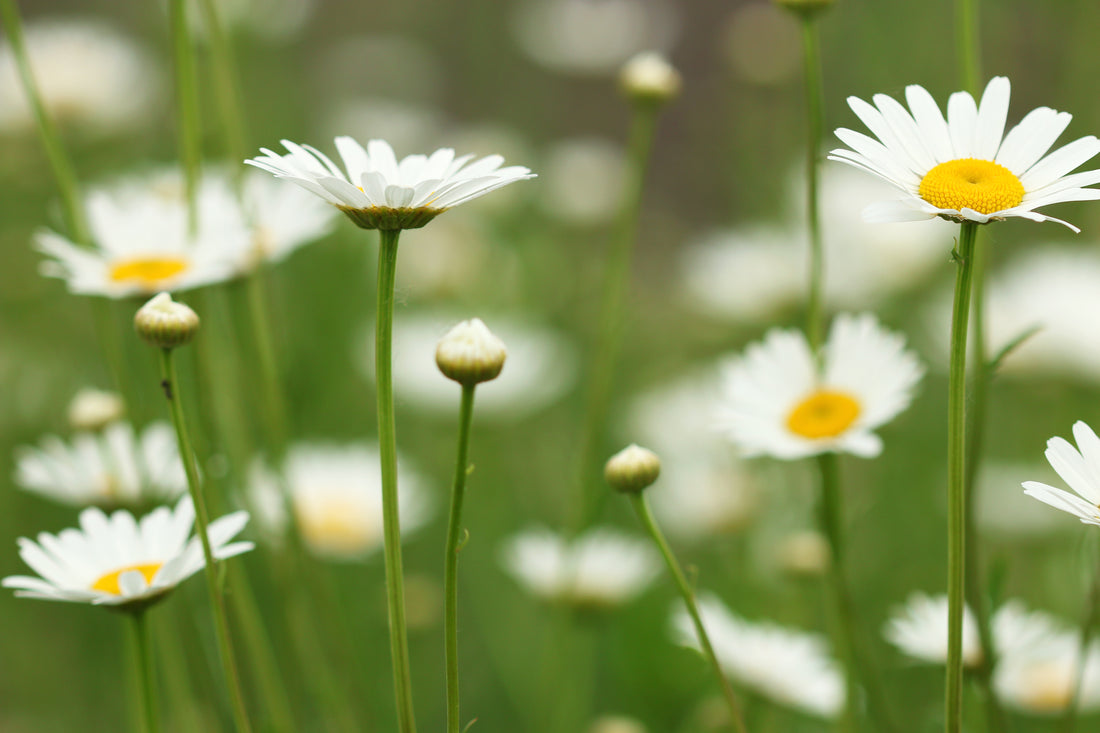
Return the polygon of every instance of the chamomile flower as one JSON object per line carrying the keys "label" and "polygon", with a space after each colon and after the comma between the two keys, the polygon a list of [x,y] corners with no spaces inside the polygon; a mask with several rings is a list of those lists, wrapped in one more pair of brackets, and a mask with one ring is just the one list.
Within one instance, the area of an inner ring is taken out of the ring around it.
{"label": "chamomile flower", "polygon": [[232,279],[252,248],[252,236],[239,211],[225,204],[233,198],[224,180],[206,177],[198,187],[196,228],[192,233],[179,170],[166,170],[92,189],[86,195],[85,205],[95,249],[87,249],[49,230],[36,235],[38,249],[50,258],[41,264],[42,274],[63,279],[72,293],[110,297],[147,296],[164,291],[177,292]]}
{"label": "chamomile flower", "polygon": [[[842,673],[829,655],[826,641],[819,635],[790,629],[769,623],[754,623],[743,620],[732,613],[716,598],[705,596],[699,599],[699,609],[719,663],[728,674],[746,687],[779,703],[825,718],[833,718],[843,709],[845,698],[845,683]],[[698,648],[696,633],[690,617],[685,609],[676,609],[672,622],[674,635],[680,644]]]}
{"label": "chamomile flower", "polygon": [[143,503],[173,500],[187,489],[186,480],[173,429],[167,423],[153,423],[138,435],[129,423],[116,421],[95,432],[78,432],[67,442],[54,435],[44,436],[37,447],[20,447],[16,453],[15,483],[23,488],[59,502],[79,506],[135,506]]}
{"label": "chamomile flower", "polygon": [[913,389],[923,373],[923,367],[905,345],[902,336],[884,330],[871,314],[854,315],[840,314],[834,322],[823,351],[823,369],[819,372],[804,334],[793,330],[771,330],[762,342],[748,346],[744,355],[728,363],[724,377],[724,403],[719,414],[719,426],[746,456],[767,455],[782,459],[795,459],[827,452],[848,452],[866,458],[880,454],[883,442],[871,431],[888,422],[909,405]]}
{"label": "chamomile flower", "polygon": [[[80,529],[67,529],[56,535],[41,532],[36,541],[19,538],[20,556],[40,576],[10,576],[3,579],[2,586],[16,590],[16,596],[116,607],[122,609],[141,608],[158,599],[205,566],[199,538],[190,536],[195,514],[190,497],[183,497],[174,509],[159,507],[138,521],[128,511],[120,510],[109,516],[97,508],[87,508],[79,516]],[[229,542],[243,529],[249,518],[247,512],[235,512],[211,523],[208,528],[213,557],[220,561],[253,549],[252,542]]]}
{"label": "chamomile flower", "polygon": [[490,154],[471,163],[471,155],[456,157],[453,149],[442,148],[429,155],[410,155],[398,161],[392,148],[384,140],[370,140],[365,148],[351,137],[336,137],[335,144],[344,164],[344,169],[337,167],[325,154],[314,148],[283,140],[282,144],[289,152],[284,156],[265,148],[262,155],[244,162],[296,183],[337,207],[362,228],[392,230],[420,228],[445,210],[513,182],[534,177],[528,168],[520,166],[502,167],[503,157]]}
{"label": "chamomile flower", "polygon": [[1072,115],[1043,107],[1033,110],[1005,135],[1010,92],[1010,81],[1000,76],[990,80],[978,104],[968,92],[955,92],[948,101],[946,120],[930,94],[918,84],[905,88],[909,110],[888,95],[874,95],[874,106],[852,96],[848,104],[878,140],[846,128],[837,129],[836,136],[852,149],[834,149],[828,157],[881,177],[905,195],[900,199],[873,203],[863,210],[864,220],[878,222],[913,221],[936,217],[981,223],[1013,217],[1057,222],[1079,232],[1075,226],[1036,211],[1039,207],[1062,202],[1100,199],[1100,190],[1085,187],[1100,182],[1100,170],[1070,173],[1100,152],[1100,140],[1093,136],[1082,137],[1047,155],[1048,150],[1067,127]]}
{"label": "chamomile flower", "polygon": [[993,676],[994,689],[1004,703],[1022,712],[1040,715],[1052,715],[1064,712],[1073,700],[1079,683],[1080,689],[1076,704],[1081,711],[1094,711],[1100,707],[1100,647],[1094,642],[1087,647],[1083,661],[1077,633],[1067,631],[1029,646],[1014,649],[1000,658]]}
{"label": "chamomile flower", "polygon": [[[357,445],[298,444],[289,449],[285,466],[286,481],[298,528],[308,549],[318,556],[338,560],[359,560],[381,549],[383,542],[383,521],[379,455],[375,448]],[[277,478],[258,460],[250,469],[250,497],[262,529],[276,541],[280,540],[288,524],[285,507]],[[399,465],[400,484],[399,507],[403,533],[413,532],[431,517],[430,503],[420,480],[402,461]]]}
{"label": "chamomile flower", "polygon": [[[245,178],[243,190],[243,214],[246,219],[245,225],[251,233],[251,246],[237,268],[242,272],[250,272],[263,262],[275,263],[280,262],[301,247],[328,234],[333,227],[336,211],[300,188],[283,184],[270,176],[254,173]],[[239,208],[235,199],[224,203],[229,210]],[[227,212],[225,218],[231,218],[235,213]]]}
{"label": "chamomile flower", "polygon": [[1036,481],[1023,482],[1025,493],[1049,505],[1078,517],[1082,523],[1100,525],[1100,439],[1086,423],[1079,421],[1073,425],[1073,433],[1077,443],[1077,448],[1061,437],[1053,437],[1048,441],[1045,455],[1051,466],[1077,495]]}
{"label": "chamomile flower", "polygon": [[501,561],[507,571],[522,585],[535,596],[548,601],[560,602],[584,608],[611,608],[627,602],[649,585],[659,570],[659,559],[646,541],[608,528],[596,528],[573,540],[569,540],[546,529],[529,530],[514,537],[505,544],[501,553]]}

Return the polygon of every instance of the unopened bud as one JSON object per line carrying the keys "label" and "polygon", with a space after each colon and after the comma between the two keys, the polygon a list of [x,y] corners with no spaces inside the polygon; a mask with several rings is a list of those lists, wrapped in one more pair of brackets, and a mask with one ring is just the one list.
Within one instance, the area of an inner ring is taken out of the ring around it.
{"label": "unopened bud", "polygon": [[170,349],[190,342],[199,327],[199,317],[191,308],[184,304],[173,301],[166,291],[155,296],[137,311],[134,318],[135,330],[141,338],[152,345],[166,349]]}
{"label": "unopened bud", "polygon": [[679,93],[682,81],[679,73],[664,56],[656,52],[644,52],[635,56],[624,65],[620,74],[620,83],[627,96],[636,101],[650,103],[664,103],[676,97]]}
{"label": "unopened bud", "polygon": [[125,410],[123,400],[116,393],[92,389],[84,389],[77,393],[69,405],[68,416],[70,425],[74,430],[95,431],[101,430],[111,423],[123,418]]}
{"label": "unopened bud", "polygon": [[797,14],[808,16],[814,14],[831,6],[835,0],[773,0],[776,4],[789,10]]}
{"label": "unopened bud", "polygon": [[501,373],[507,353],[504,343],[492,333],[480,319],[475,318],[460,323],[454,327],[439,341],[436,351],[436,363],[442,373],[449,378],[464,385],[473,385],[494,379]]}
{"label": "unopened bud", "polygon": [[609,485],[617,491],[625,493],[639,493],[656,481],[660,472],[660,460],[656,454],[635,444],[632,444],[610,458],[606,464],[604,474]]}

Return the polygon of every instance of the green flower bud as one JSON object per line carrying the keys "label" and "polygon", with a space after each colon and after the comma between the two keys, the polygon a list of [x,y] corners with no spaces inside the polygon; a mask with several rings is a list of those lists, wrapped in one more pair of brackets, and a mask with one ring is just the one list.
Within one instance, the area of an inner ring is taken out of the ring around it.
{"label": "green flower bud", "polygon": [[68,416],[70,425],[74,430],[87,431],[100,431],[108,425],[122,418],[125,412],[125,406],[120,396],[116,393],[92,389],[84,389],[77,393],[69,405]]}
{"label": "green flower bud", "polygon": [[199,317],[191,308],[184,304],[175,302],[166,291],[155,296],[137,311],[134,318],[135,329],[139,336],[148,343],[161,348],[168,349],[189,343],[199,328]]}
{"label": "green flower bud", "polygon": [[644,52],[633,57],[624,65],[620,73],[620,83],[626,95],[636,102],[660,104],[670,101],[678,95],[682,84],[681,76],[665,57],[656,52]]}
{"label": "green flower bud", "polygon": [[610,458],[605,466],[605,479],[612,488],[623,493],[639,493],[656,481],[660,472],[660,460],[655,453],[639,446],[632,444]]}
{"label": "green flower bud", "polygon": [[476,384],[494,379],[501,373],[507,353],[506,347],[500,339],[490,332],[481,320],[476,318],[458,324],[439,341],[436,352],[436,363],[442,373],[449,378],[464,385]]}

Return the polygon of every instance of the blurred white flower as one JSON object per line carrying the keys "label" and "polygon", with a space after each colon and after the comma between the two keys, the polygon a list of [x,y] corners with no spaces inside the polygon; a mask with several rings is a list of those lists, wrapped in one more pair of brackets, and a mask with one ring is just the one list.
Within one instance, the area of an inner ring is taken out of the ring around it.
{"label": "blurred white flower", "polygon": [[122,418],[125,414],[125,404],[121,396],[114,392],[86,388],[79,391],[70,403],[68,411],[69,424],[74,430],[97,431]]}
{"label": "blurred white flower", "polygon": [[[1064,711],[1073,699],[1081,667],[1080,646],[1077,632],[1064,632],[1032,645],[1017,648],[1001,657],[994,672],[993,684],[997,694],[1005,704],[1024,712],[1041,715],[1054,715]],[[1086,649],[1077,707],[1084,713],[1100,709],[1100,646],[1095,641]]]}
{"label": "blurred white flower", "polygon": [[[316,555],[335,560],[360,560],[382,549],[383,541],[383,518],[380,459],[376,448],[358,445],[297,444],[289,449],[285,465],[285,478],[297,524],[307,548]],[[283,498],[278,477],[257,459],[250,469],[249,497],[261,529],[273,541],[280,542],[287,527],[286,505]],[[399,459],[399,509],[402,533],[408,534],[423,526],[431,516],[431,503],[420,477]]]}
{"label": "blurred white flower", "polygon": [[633,718],[615,715],[613,716],[609,715],[600,717],[593,722],[587,733],[647,733],[647,729],[644,724]]}
{"label": "blurred white flower", "polygon": [[778,566],[787,573],[800,576],[822,576],[831,564],[831,549],[827,540],[821,533],[814,530],[801,529],[791,532],[780,539],[775,546],[775,553]]}
{"label": "blurred white flower", "polygon": [[332,108],[323,124],[323,128],[329,136],[344,130],[369,130],[378,137],[386,140],[396,149],[421,149],[431,145],[433,141],[440,139],[442,124],[440,114],[430,107],[410,101],[394,98],[378,96],[362,97],[342,96],[332,102]]}
{"label": "blurred white flower", "polygon": [[1032,481],[1023,482],[1025,493],[1053,507],[1078,517],[1082,523],[1100,526],[1100,452],[1100,439],[1086,423],[1079,421],[1073,425],[1073,433],[1077,444],[1076,448],[1062,437],[1053,437],[1048,441],[1045,455],[1051,466],[1075,494],[1038,482]]}
{"label": "blurred white flower", "polygon": [[[251,172],[244,178],[243,199],[245,225],[251,233],[252,246],[246,258],[238,267],[243,272],[250,272],[261,262],[280,262],[299,248],[324,236],[332,230],[336,215],[335,210],[307,191],[258,172]],[[235,196],[224,203],[231,209],[239,209]]]}
{"label": "blurred white flower", "polygon": [[[493,324],[493,331],[508,346],[508,365],[498,378],[479,387],[475,407],[479,420],[515,421],[526,418],[562,398],[574,384],[578,373],[578,355],[575,348],[561,335],[544,327],[535,326],[513,317],[490,314],[484,319]],[[398,314],[393,336],[394,388],[398,401],[425,411],[453,415],[458,403],[459,393],[454,383],[442,375],[436,367],[434,355],[438,340],[462,317],[449,313]],[[373,378],[373,330],[362,343],[369,348],[364,349],[360,361],[367,375]]]}
{"label": "blurred white flower", "polygon": [[186,478],[179,456],[175,432],[167,423],[150,424],[138,437],[129,422],[113,422],[99,432],[78,432],[67,442],[54,435],[44,436],[36,447],[24,446],[17,449],[14,482],[22,488],[60,502],[77,506],[137,506],[151,502],[171,501],[187,490]]}
{"label": "blurred white flower", "polygon": [[595,528],[571,541],[546,529],[528,530],[507,540],[501,549],[501,561],[505,569],[532,594],[547,601],[560,602],[584,608],[611,608],[627,602],[644,590],[659,572],[659,559],[649,543],[642,539],[608,528]]}
{"label": "blurred white flower", "polygon": [[678,23],[674,7],[663,0],[525,0],[517,5],[513,23],[515,37],[522,51],[539,64],[554,71],[583,75],[614,74],[631,56],[648,49],[667,50],[677,34]]}
{"label": "blurred white flower", "polygon": [[[224,28],[241,28],[271,40],[287,39],[297,34],[311,17],[315,6],[315,0],[220,0],[216,5],[219,23]],[[188,12],[188,18],[196,33],[205,38],[207,34],[205,19],[200,0],[192,0]]]}
{"label": "blurred white flower", "polygon": [[[25,41],[34,76],[48,112],[61,123],[71,124],[78,131],[99,134],[119,133],[142,126],[150,117],[159,98],[160,75],[154,59],[134,42],[103,21],[71,18],[32,21],[25,24]],[[11,47],[5,41],[0,47],[0,130],[20,132],[34,129],[35,121],[23,92]]]}
{"label": "blurred white flower", "polygon": [[[843,709],[845,697],[845,682],[840,669],[829,655],[826,640],[819,635],[786,628],[770,623],[751,623],[736,616],[712,595],[699,598],[700,613],[720,665],[733,678],[746,687],[776,702],[825,718],[834,718]],[[673,632],[678,643],[698,649],[696,633],[690,617],[684,609],[678,607],[673,616]]]}
{"label": "blurred white flower", "polygon": [[882,441],[872,431],[890,421],[907,407],[924,370],[914,354],[906,350],[903,336],[884,330],[871,314],[838,314],[823,349],[821,374],[805,337],[800,331],[772,329],[761,343],[753,344],[726,366],[718,425],[745,456],[764,455],[791,460],[827,452],[848,452],[863,457],[876,457],[882,450]]}
{"label": "blurred white flower", "polygon": [[550,148],[543,162],[544,170],[540,200],[544,209],[550,216],[578,226],[591,225],[606,221],[615,215],[621,205],[626,181],[626,169],[623,149],[617,144],[597,138],[577,138],[560,141]]}
{"label": "blurred white flower", "polygon": [[[20,556],[39,576],[10,576],[3,579],[3,587],[16,589],[16,596],[21,597],[119,607],[145,605],[159,599],[183,581],[203,568],[205,564],[200,538],[191,536],[194,512],[190,497],[185,495],[174,509],[159,507],[138,521],[128,511],[118,510],[109,517],[97,508],[86,508],[80,515],[80,529],[68,529],[55,536],[45,532],[38,534],[37,543],[25,538],[19,538]],[[229,542],[243,529],[249,518],[242,510],[213,521],[207,528],[214,560],[223,560],[251,550],[252,542]]]}
{"label": "blurred white flower", "polygon": [[94,248],[89,250],[51,231],[43,230],[36,235],[37,248],[49,257],[39,268],[44,275],[65,279],[72,293],[120,298],[136,295],[148,296],[163,291],[177,292],[231,279],[252,251],[252,238],[225,179],[216,175],[202,178],[196,196],[198,214],[195,232],[191,235],[181,172],[177,169],[165,169],[151,174],[123,179],[111,184],[90,189],[84,197]]}

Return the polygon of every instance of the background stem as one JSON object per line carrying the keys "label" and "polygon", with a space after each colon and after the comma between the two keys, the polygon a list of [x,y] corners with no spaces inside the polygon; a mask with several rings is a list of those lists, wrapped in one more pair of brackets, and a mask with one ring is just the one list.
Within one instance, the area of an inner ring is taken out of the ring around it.
{"label": "background stem", "polygon": [[134,663],[140,687],[140,700],[144,733],[159,733],[160,729],[156,693],[156,677],[150,638],[145,609],[130,614],[133,634]]}

